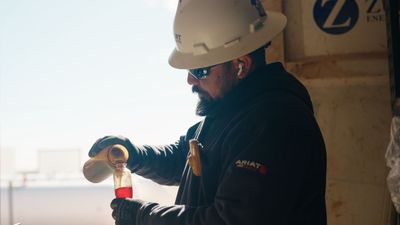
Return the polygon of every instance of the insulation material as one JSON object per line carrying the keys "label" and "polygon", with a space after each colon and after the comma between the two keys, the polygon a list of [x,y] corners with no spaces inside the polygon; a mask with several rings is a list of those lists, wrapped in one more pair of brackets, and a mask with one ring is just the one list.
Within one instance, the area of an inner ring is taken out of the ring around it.
{"label": "insulation material", "polygon": [[386,157],[387,166],[391,168],[387,177],[387,182],[388,186],[391,196],[392,201],[396,209],[396,211],[400,213],[400,117],[395,117],[392,119],[391,132],[391,136],[390,140],[385,157]]}

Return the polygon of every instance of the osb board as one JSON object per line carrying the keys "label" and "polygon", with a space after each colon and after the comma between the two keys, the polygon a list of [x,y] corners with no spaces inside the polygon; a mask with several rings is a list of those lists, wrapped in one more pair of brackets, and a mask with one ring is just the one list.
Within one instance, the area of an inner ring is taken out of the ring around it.
{"label": "osb board", "polygon": [[390,108],[390,93],[388,83],[388,77],[382,76],[371,76],[368,77],[306,79],[302,81],[309,90],[315,109],[315,113],[326,143],[328,157],[327,190],[326,198],[327,204],[328,221],[330,225],[365,225],[388,224],[391,208],[391,204],[386,185],[387,169],[384,156],[389,139],[391,113]]}

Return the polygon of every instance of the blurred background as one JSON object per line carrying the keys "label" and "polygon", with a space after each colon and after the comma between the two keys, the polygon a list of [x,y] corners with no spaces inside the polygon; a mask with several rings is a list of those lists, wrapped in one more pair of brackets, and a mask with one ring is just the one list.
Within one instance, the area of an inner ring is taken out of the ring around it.
{"label": "blurred background", "polygon": [[[109,203],[114,197],[113,183],[111,178],[99,184],[91,184],[82,177],[82,164],[88,159],[87,152],[97,139],[106,135],[124,135],[137,144],[168,144],[174,142],[185,133],[187,128],[199,120],[194,113],[196,99],[186,82],[186,71],[172,69],[167,62],[170,53],[174,47],[172,26],[177,0],[93,1],[73,0],[69,1],[53,0],[0,0],[0,161],[1,225],[20,223],[28,225],[63,224],[113,224]],[[169,204],[173,203],[177,187],[161,186],[137,176],[133,176],[134,196],[146,200]]]}

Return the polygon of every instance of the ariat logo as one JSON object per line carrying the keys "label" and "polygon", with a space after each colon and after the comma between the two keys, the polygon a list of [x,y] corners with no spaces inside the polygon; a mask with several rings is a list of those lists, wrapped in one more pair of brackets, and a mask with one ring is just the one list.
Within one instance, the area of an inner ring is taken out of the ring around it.
{"label": "ariat logo", "polygon": [[235,164],[237,168],[241,168],[253,171],[258,172],[261,174],[265,175],[267,172],[267,167],[264,165],[253,161],[245,160],[237,160],[235,163]]}

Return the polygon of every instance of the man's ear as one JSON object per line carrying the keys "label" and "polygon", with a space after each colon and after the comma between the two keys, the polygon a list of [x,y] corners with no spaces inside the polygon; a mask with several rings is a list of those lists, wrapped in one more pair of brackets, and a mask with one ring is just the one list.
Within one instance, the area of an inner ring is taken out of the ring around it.
{"label": "man's ear", "polygon": [[253,64],[252,58],[248,55],[244,55],[246,56],[243,56],[233,60],[233,65],[236,72],[237,70],[237,75],[238,79],[243,79],[247,77],[251,71]]}

